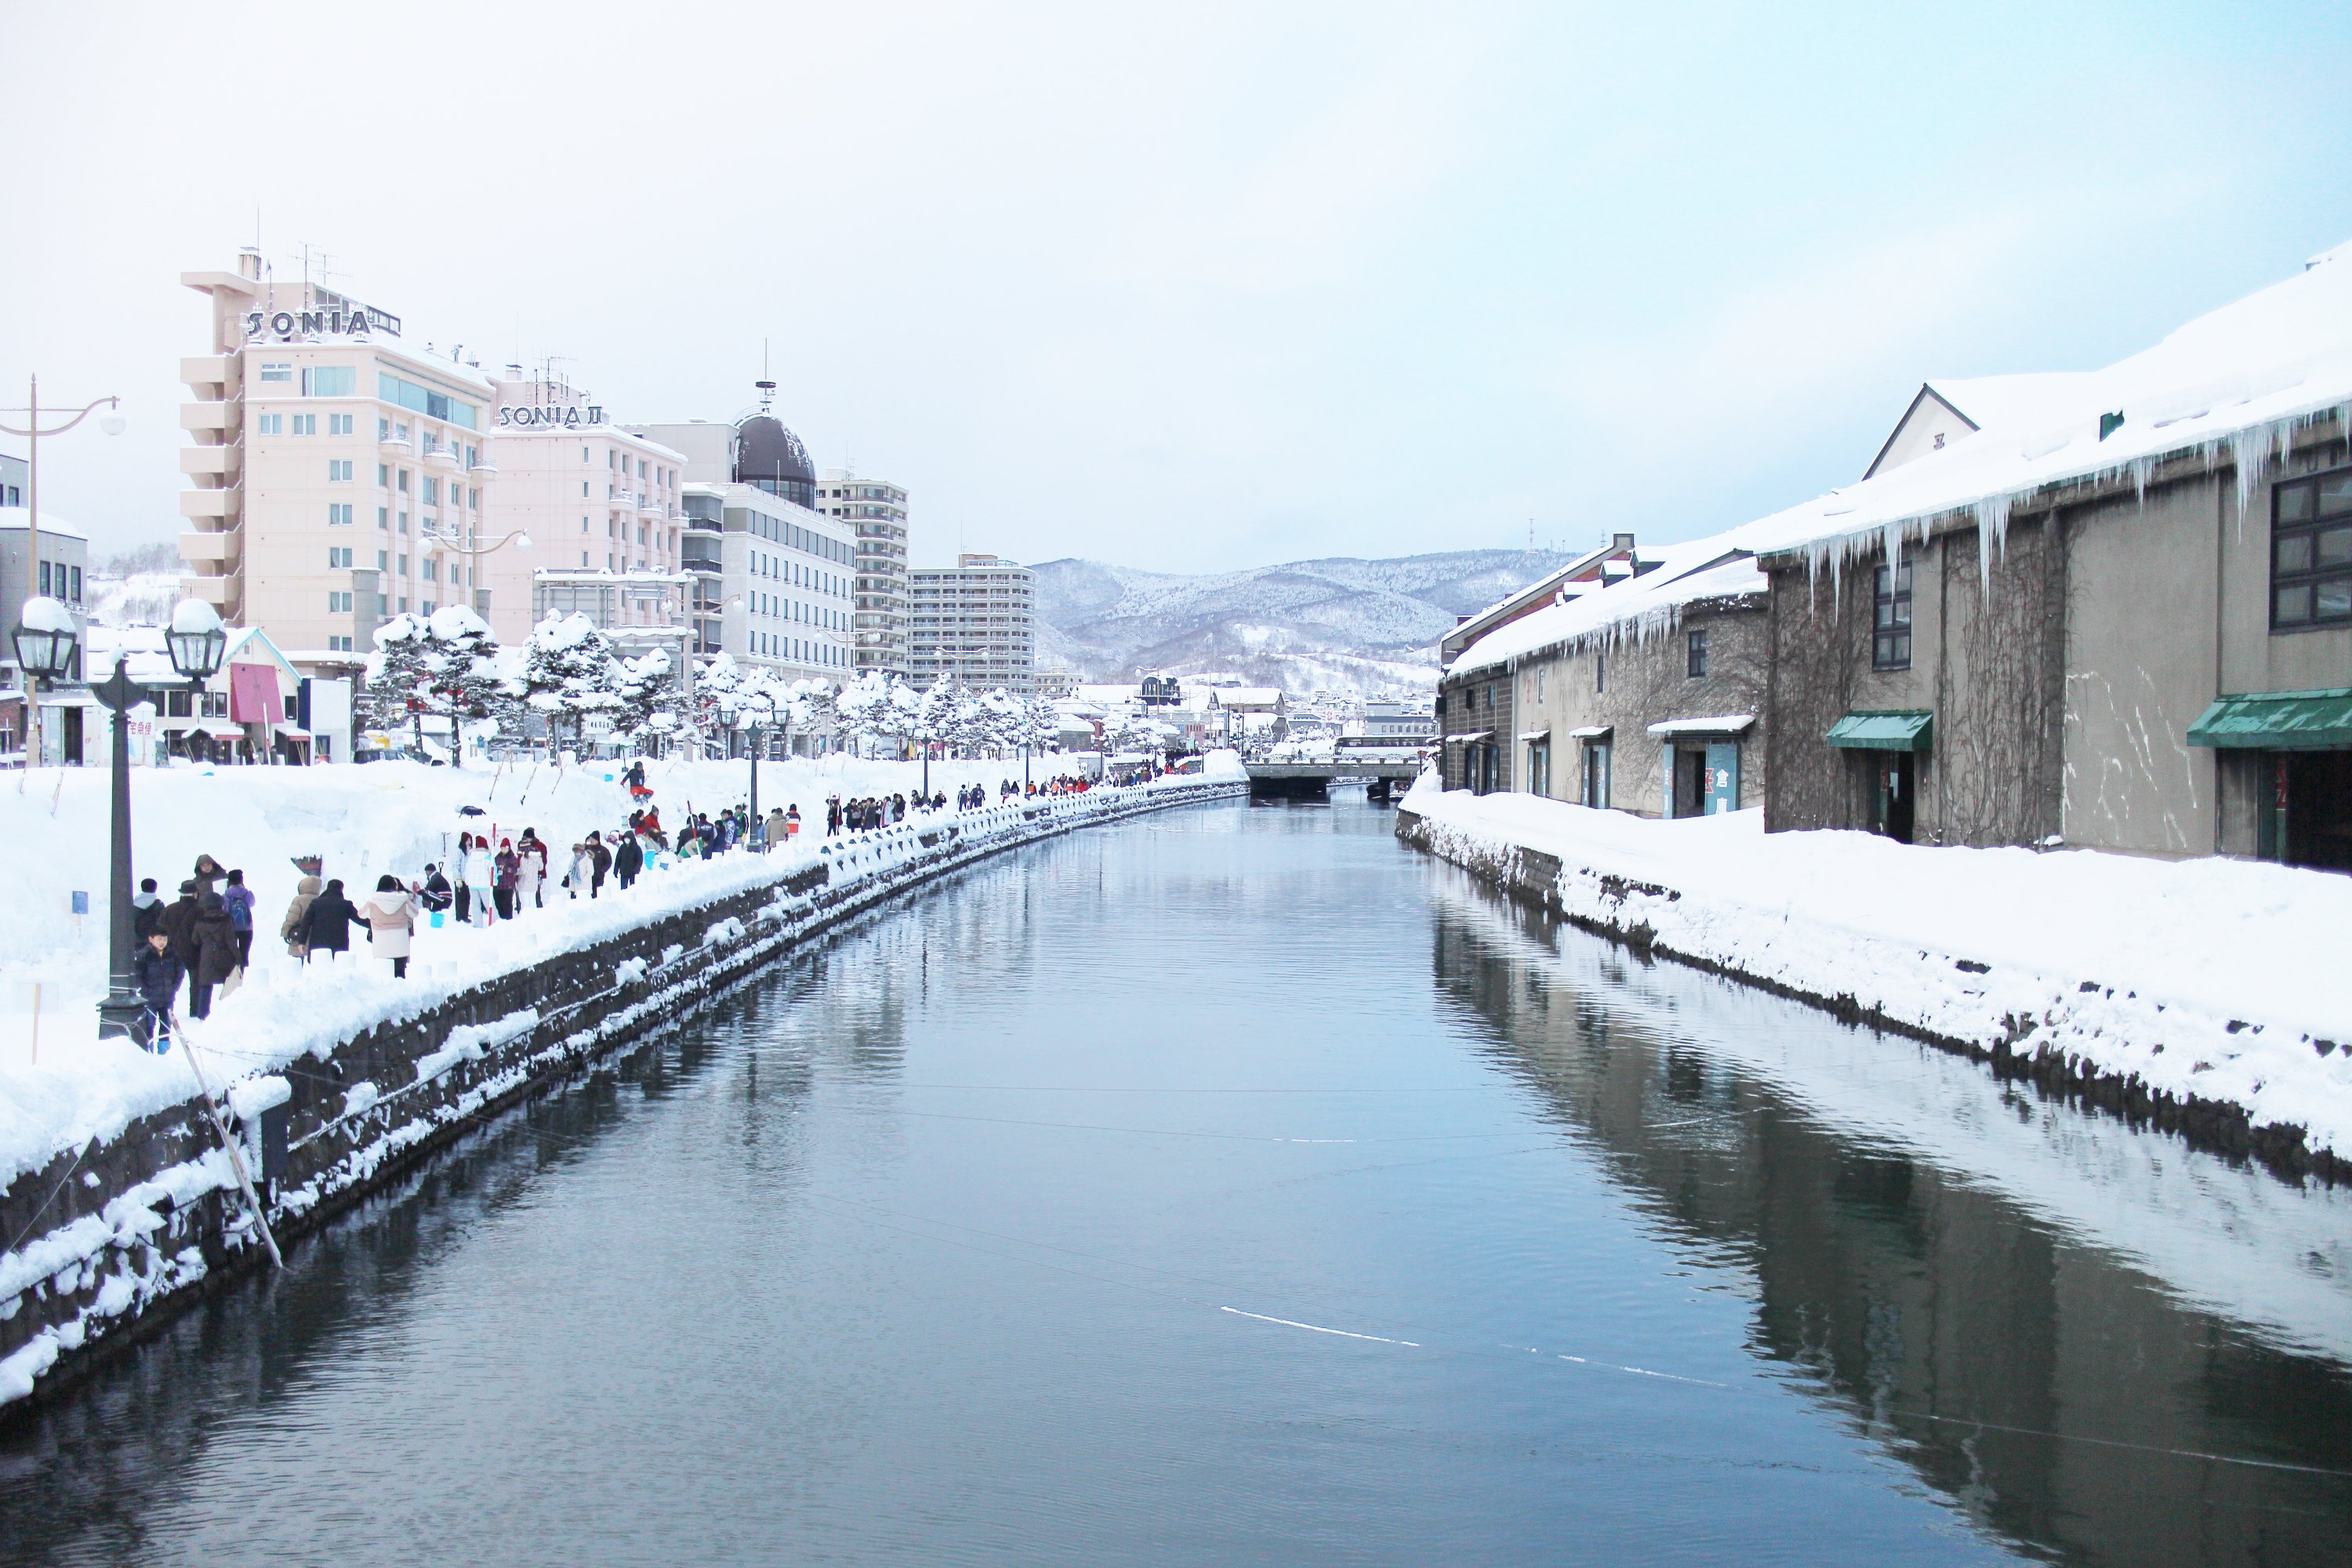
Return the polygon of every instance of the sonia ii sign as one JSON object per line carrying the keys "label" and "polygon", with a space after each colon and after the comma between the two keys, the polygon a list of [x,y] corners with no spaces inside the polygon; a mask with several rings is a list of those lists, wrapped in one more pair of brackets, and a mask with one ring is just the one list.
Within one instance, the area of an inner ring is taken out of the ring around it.
{"label": "sonia ii sign", "polygon": [[603,406],[593,405],[562,406],[533,405],[501,405],[498,409],[495,423],[498,427],[516,429],[574,429],[604,425],[605,416]]}

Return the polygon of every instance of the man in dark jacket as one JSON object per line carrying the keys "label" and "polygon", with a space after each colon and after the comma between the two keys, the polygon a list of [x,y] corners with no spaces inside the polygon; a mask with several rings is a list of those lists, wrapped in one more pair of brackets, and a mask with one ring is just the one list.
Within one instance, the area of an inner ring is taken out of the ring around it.
{"label": "man in dark jacket", "polygon": [[638,837],[633,833],[621,836],[617,849],[614,852],[612,865],[614,873],[621,889],[625,890],[630,887],[642,869],[644,858]]}
{"label": "man in dark jacket", "polygon": [[133,942],[143,948],[149,935],[160,928],[159,923],[166,906],[159,897],[155,879],[142,879],[139,893],[133,896]]}
{"label": "man in dark jacket", "polygon": [[181,883],[178,898],[163,910],[158,919],[158,926],[166,935],[172,953],[184,971],[192,973],[194,966],[195,951],[193,931],[199,911],[196,883],[192,879]]}
{"label": "man in dark jacket", "polygon": [[599,832],[592,830],[586,841],[591,868],[591,898],[597,897],[607,874],[614,863],[612,852],[603,841]]}
{"label": "man in dark jacket", "polygon": [[241,949],[234,924],[219,893],[204,894],[192,930],[196,962],[189,968],[192,1017],[207,1018],[214,987],[226,979],[238,967]]}
{"label": "man in dark jacket", "polygon": [[154,1039],[168,1034],[172,1012],[184,972],[179,961],[172,955],[165,934],[158,929],[141,943],[133,958],[133,981],[148,1010],[142,1043],[152,1048]]}
{"label": "man in dark jacket", "polygon": [[422,907],[429,913],[447,910],[453,906],[454,891],[448,879],[435,864],[427,864],[419,897]]}
{"label": "man in dark jacket", "polygon": [[341,879],[330,879],[305,914],[304,929],[310,954],[314,956],[322,952],[336,955],[349,950],[351,926],[367,924],[345,894]]}

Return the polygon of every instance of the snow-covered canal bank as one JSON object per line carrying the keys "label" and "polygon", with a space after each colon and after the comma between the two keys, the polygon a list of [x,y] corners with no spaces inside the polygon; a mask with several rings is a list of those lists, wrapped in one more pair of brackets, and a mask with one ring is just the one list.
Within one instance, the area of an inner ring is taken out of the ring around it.
{"label": "snow-covered canal bank", "polygon": [[2352,1194],[2304,1189],[1996,1081],[1969,1063],[1553,924],[1393,840],[1387,815],[1339,805],[1171,812],[1035,844],[870,913],[679,1030],[489,1124],[408,1180],[294,1247],[283,1275],[230,1291],[0,1438],[0,1558],[11,1562],[2340,1562],[2352,1560]]}
{"label": "snow-covered canal bank", "polygon": [[1580,922],[1652,950],[1979,1055],[2235,1152],[2252,1152],[2288,1175],[2352,1170],[2352,992],[2343,934],[2352,929],[2352,877],[2220,858],[2179,862],[2092,852],[1910,847],[1854,831],[1763,834],[1759,810],[1666,822],[1520,795],[1440,791],[1426,774],[1402,802],[1400,826],[1412,841]]}

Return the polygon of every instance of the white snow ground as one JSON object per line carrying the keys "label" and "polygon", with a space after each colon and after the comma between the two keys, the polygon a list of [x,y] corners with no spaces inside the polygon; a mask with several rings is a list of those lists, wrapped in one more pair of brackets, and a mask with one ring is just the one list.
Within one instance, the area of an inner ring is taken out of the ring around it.
{"label": "white snow ground", "polygon": [[[1571,915],[1653,930],[1660,945],[1817,996],[1843,997],[1946,1038],[2058,1050],[2162,1090],[2242,1106],[2255,1125],[2302,1127],[2311,1146],[2352,1158],[2352,995],[2345,973],[2343,932],[2352,929],[2352,878],[2261,863],[2210,858],[2172,862],[2096,852],[1912,847],[1859,832],[1763,833],[1760,810],[1663,822],[1521,795],[1440,791],[1425,773],[1402,805],[1423,817],[1449,859],[1528,847],[1561,859],[1560,899]],[[1665,889],[1603,888],[1604,877]]]}
{"label": "white snow ground", "polygon": [[[922,764],[834,757],[761,764],[761,806],[798,804],[804,826],[792,850],[663,866],[625,895],[609,879],[599,900],[572,900],[555,886],[575,839],[624,826],[629,806],[617,764],[592,763],[570,769],[460,770],[403,763],[303,768],[132,769],[134,878],[153,877],[168,901],[201,852],[244,872],[257,898],[254,956],[246,983],[194,1028],[210,1069],[222,1078],[270,1069],[389,1017],[409,1016],[491,976],[620,932],[664,912],[781,878],[822,852],[825,796],[882,795],[919,787]],[[110,778],[105,769],[52,769],[0,777],[0,818],[16,855],[16,891],[0,908],[0,1184],[194,1091],[184,1051],[159,1058],[97,1035],[95,1007],[106,990]],[[318,853],[356,904],[386,871],[407,882],[430,860],[447,866],[460,830],[515,837],[532,826],[552,852],[546,908],[486,931],[419,923],[409,979],[396,982],[355,927],[351,953],[299,965],[276,934],[300,875],[291,858]],[[651,763],[647,773],[665,826],[743,800],[749,763]],[[952,796],[961,785],[1021,778],[1018,761],[932,763],[930,787]],[[1211,776],[1240,776],[1238,761],[1224,752],[1211,756]],[[68,912],[73,890],[88,891],[91,913],[79,921]],[[1034,777],[1051,776],[1053,759],[1034,763]]]}

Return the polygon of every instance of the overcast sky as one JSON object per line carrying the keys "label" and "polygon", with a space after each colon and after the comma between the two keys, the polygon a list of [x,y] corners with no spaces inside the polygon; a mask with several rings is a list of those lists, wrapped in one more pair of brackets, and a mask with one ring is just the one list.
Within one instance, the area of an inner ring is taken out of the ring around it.
{"label": "overcast sky", "polygon": [[496,363],[555,354],[622,419],[733,418],[771,346],[780,408],[818,460],[908,487],[919,562],[983,549],[1034,562],[1067,553],[1172,571],[1525,542],[1581,543],[1614,529],[1667,541],[1723,528],[1857,476],[1923,376],[2100,364],[2352,237],[2352,6],[2314,5],[8,5],[3,13],[0,404],[38,370],[46,401],[121,394],[131,428],[110,439],[89,426],[48,447],[44,500],[107,549],[177,534],[178,358],[205,352],[205,307],[178,272],[226,267],[256,233],[281,277],[323,249],[338,287],[404,317],[407,336]]}

